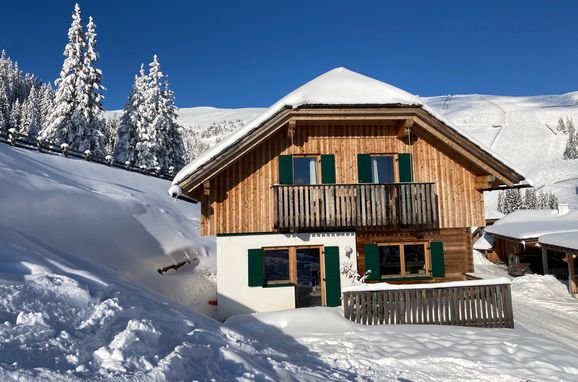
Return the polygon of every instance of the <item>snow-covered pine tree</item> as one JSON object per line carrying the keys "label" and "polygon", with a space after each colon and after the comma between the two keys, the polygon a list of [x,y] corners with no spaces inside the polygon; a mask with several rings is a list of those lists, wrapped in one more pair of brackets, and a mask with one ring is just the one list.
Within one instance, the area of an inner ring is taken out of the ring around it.
{"label": "snow-covered pine tree", "polygon": [[113,156],[115,160],[125,163],[134,164],[136,159],[137,129],[141,131],[140,126],[148,124],[144,115],[145,101],[145,93],[148,81],[143,64],[141,64],[139,74],[135,76],[132,91],[126,103],[120,119],[119,126],[117,130],[117,137]]}
{"label": "snow-covered pine tree", "polygon": [[538,192],[537,203],[537,208],[540,209],[548,209],[549,202],[548,199],[548,195],[544,190],[540,190],[539,194]]}
{"label": "snow-covered pine tree", "polygon": [[52,88],[50,83],[45,84],[41,87],[40,94],[40,129],[41,129],[48,124],[49,120],[53,107],[55,94]]}
{"label": "snow-covered pine tree", "polygon": [[22,117],[20,122],[19,131],[20,134],[28,136],[30,138],[35,139],[40,128],[41,114],[41,103],[40,94],[41,88],[33,86],[22,108]]}
{"label": "snow-covered pine tree", "polygon": [[89,150],[94,154],[103,154],[104,150],[100,146],[102,138],[102,124],[95,123],[90,117],[96,114],[93,101],[98,98],[92,94],[101,89],[94,89],[94,79],[89,76],[90,71],[86,66],[92,59],[87,57],[87,48],[86,37],[82,25],[80,6],[76,3],[72,18],[72,22],[68,34],[68,42],[64,51],[65,59],[61,70],[60,77],[56,81],[57,90],[55,95],[53,111],[50,116],[48,124],[44,126],[39,135],[39,140],[49,142],[56,145],[67,144],[70,149],[82,152]]}
{"label": "snow-covered pine tree", "polygon": [[158,147],[159,151],[157,155],[160,167],[165,170],[180,170],[184,165],[184,146],[180,127],[177,122],[177,115],[175,103],[174,93],[170,90],[168,81],[166,79],[163,84],[161,103],[159,106],[157,118],[154,122],[158,137]]}
{"label": "snow-covered pine tree", "polygon": [[574,128],[573,119],[567,118],[566,122],[566,126],[568,138],[565,149],[563,154],[563,158],[567,160],[578,159],[578,138],[575,127]]}
{"label": "snow-covered pine tree", "polygon": [[560,117],[558,123],[557,127],[557,131],[559,131],[565,134],[566,134],[567,130],[566,126],[562,117]]}
{"label": "snow-covered pine tree", "polygon": [[12,105],[9,116],[8,125],[8,129],[14,129],[18,130],[19,129],[22,116],[22,106],[19,99],[16,99]]}
{"label": "snow-covered pine tree", "polygon": [[120,122],[119,118],[115,116],[111,116],[105,120],[104,135],[106,139],[104,144],[106,155],[113,155],[116,143],[117,137],[117,132],[119,128]]}
{"label": "snow-covered pine tree", "polygon": [[551,209],[558,209],[558,198],[554,193],[550,192],[548,194],[548,208]]}
{"label": "snow-covered pine tree", "polygon": [[538,207],[538,202],[536,192],[536,191],[533,187],[525,190],[524,197],[524,208],[527,209],[537,209]]}
{"label": "snow-covered pine tree", "polygon": [[107,89],[101,84],[102,78],[102,71],[94,66],[100,57],[96,49],[96,26],[92,17],[89,17],[89,21],[87,25],[86,40],[86,50],[84,54],[83,69],[83,74],[85,78],[86,88],[85,95],[80,99],[81,108],[85,114],[88,131],[95,135],[89,139],[96,141],[101,141],[99,154],[104,155],[106,150],[105,148],[106,144],[111,137],[104,137],[105,122],[102,115],[103,109],[102,102],[104,97],[101,92]]}
{"label": "snow-covered pine tree", "polygon": [[505,191],[501,190],[499,192],[498,190],[498,195],[497,208],[498,212],[506,214],[505,213],[505,205],[504,207],[505,201]]}

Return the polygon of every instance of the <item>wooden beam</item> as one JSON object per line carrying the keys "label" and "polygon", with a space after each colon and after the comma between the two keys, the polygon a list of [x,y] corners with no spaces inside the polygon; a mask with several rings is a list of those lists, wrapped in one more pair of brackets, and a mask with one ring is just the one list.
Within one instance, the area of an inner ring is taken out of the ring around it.
{"label": "wooden beam", "polygon": [[543,267],[543,274],[545,275],[549,274],[549,269],[547,257],[547,249],[543,247],[542,246],[541,251]]}
{"label": "wooden beam", "polygon": [[288,138],[291,139],[293,138],[295,134],[295,130],[297,121],[295,119],[291,119],[288,123]]}
{"label": "wooden beam", "polygon": [[203,195],[205,196],[209,196],[210,194],[210,181],[204,181],[203,184]]}
{"label": "wooden beam", "polygon": [[578,288],[575,271],[574,270],[574,254],[570,252],[566,252],[568,266],[569,268],[569,289],[570,293],[574,296],[578,293]]}
{"label": "wooden beam", "polygon": [[397,137],[401,139],[404,139],[410,136],[411,132],[411,130],[414,124],[414,120],[412,119],[406,119],[401,121],[398,125],[398,128]]}
{"label": "wooden beam", "polygon": [[496,181],[496,177],[493,175],[483,175],[485,176],[480,176],[476,177],[475,183],[475,187],[477,190],[481,190],[492,189],[493,187],[494,182]]}

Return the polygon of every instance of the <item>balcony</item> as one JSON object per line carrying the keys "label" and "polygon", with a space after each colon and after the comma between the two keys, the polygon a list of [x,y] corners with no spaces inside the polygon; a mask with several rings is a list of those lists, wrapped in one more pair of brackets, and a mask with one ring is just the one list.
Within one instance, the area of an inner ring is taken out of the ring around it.
{"label": "balcony", "polygon": [[274,226],[278,231],[293,232],[318,230],[359,229],[371,230],[378,229],[410,229],[423,230],[438,228],[438,211],[434,183],[396,183],[394,184],[334,184],[312,185],[273,185],[274,203]]}

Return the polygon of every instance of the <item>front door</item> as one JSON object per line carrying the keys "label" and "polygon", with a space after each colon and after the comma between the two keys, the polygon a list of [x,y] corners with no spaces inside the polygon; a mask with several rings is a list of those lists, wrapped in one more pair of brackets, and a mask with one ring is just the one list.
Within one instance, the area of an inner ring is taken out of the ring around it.
{"label": "front door", "polygon": [[299,248],[296,248],[296,264],[297,288],[296,292],[297,302],[297,307],[303,307],[322,306],[324,301],[323,295],[322,280],[321,251],[319,247],[311,247]]}

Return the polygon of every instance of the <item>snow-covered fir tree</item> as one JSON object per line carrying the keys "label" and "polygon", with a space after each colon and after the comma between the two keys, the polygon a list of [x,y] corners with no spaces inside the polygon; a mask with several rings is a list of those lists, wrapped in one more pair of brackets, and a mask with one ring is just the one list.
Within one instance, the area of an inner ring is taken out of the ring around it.
{"label": "snow-covered fir tree", "polygon": [[117,132],[119,129],[120,124],[120,120],[117,116],[112,116],[107,118],[105,122],[104,132],[104,136],[106,140],[104,144],[105,148],[106,155],[113,155],[116,144],[117,136]]}
{"label": "snow-covered fir tree", "polygon": [[19,128],[19,133],[33,139],[35,139],[40,129],[42,117],[41,104],[41,94],[42,88],[32,87],[28,96],[22,107],[22,115]]}
{"label": "snow-covered fir tree", "polygon": [[519,189],[515,190],[511,189],[500,191],[498,195],[498,203],[497,208],[499,212],[506,214],[513,212],[519,209],[558,209],[558,198],[552,191],[541,190],[538,192],[533,188],[529,188],[525,189],[523,197]]}
{"label": "snow-covered fir tree", "polygon": [[572,120],[573,119],[567,118],[566,123],[566,131],[568,135],[568,138],[563,155],[563,158],[567,160],[578,159],[578,136]]}
{"label": "snow-covered fir tree", "polygon": [[524,202],[523,204],[525,209],[537,209],[538,207],[538,201],[536,191],[533,187],[525,190],[524,197]]}
{"label": "snow-covered fir tree", "polygon": [[14,129],[18,131],[20,127],[20,123],[22,118],[22,106],[19,99],[17,98],[10,108],[10,111],[8,123],[8,128],[10,129]]}
{"label": "snow-covered fir tree", "polygon": [[566,126],[562,117],[560,117],[558,121],[557,130],[558,131],[562,132],[562,133],[566,134],[567,130]]}
{"label": "snow-covered fir tree", "polygon": [[138,167],[145,169],[162,169],[166,171],[171,169],[178,170],[184,165],[185,153],[180,127],[177,123],[177,117],[174,96],[160,68],[160,64],[156,55],[149,67],[149,73],[146,75],[142,65],[139,75],[135,77],[133,88],[125,107],[120,122],[114,156],[116,160],[133,164]]}
{"label": "snow-covered fir tree", "polygon": [[147,124],[144,114],[145,102],[145,93],[148,80],[143,64],[141,64],[139,74],[135,76],[131,93],[125,105],[119,124],[114,152],[114,159],[121,162],[134,164],[136,156],[137,130],[142,131],[140,127]]}
{"label": "snow-covered fir tree", "polygon": [[94,50],[95,36],[93,29],[92,42],[87,44],[87,37],[83,28],[80,7],[76,3],[72,18],[72,22],[68,34],[68,42],[64,51],[65,59],[61,70],[60,77],[56,81],[57,88],[54,103],[54,108],[47,125],[43,127],[39,135],[39,140],[57,145],[67,144],[70,149],[82,152],[89,150],[94,154],[103,155],[105,149],[101,147],[103,123],[100,115],[103,107],[99,104],[102,98],[98,93],[101,89],[100,85],[100,73],[91,66],[98,59]]}

